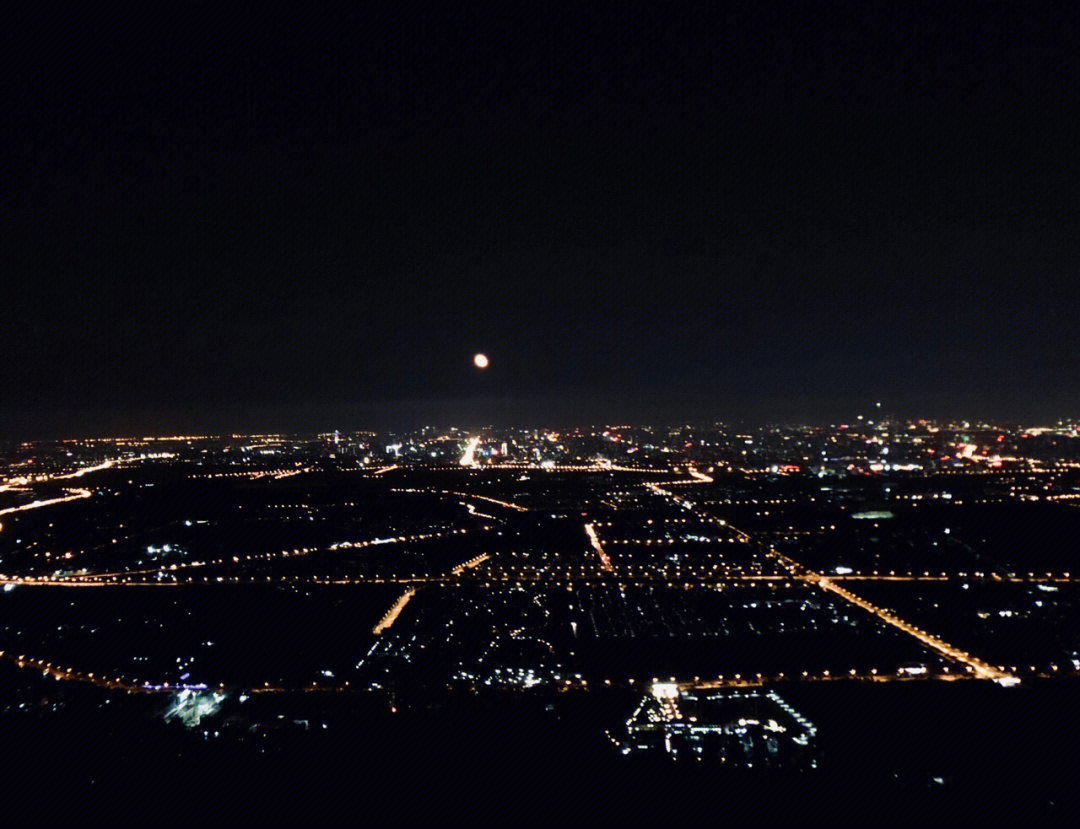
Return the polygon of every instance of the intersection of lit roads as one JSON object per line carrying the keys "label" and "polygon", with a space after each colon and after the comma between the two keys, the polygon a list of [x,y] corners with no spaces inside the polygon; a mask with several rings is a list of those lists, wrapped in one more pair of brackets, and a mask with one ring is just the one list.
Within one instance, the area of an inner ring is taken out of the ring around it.
{"label": "intersection of lit roads", "polygon": [[[372,631],[377,637],[392,627],[411,599],[425,587],[465,584],[482,587],[514,586],[635,585],[659,584],[674,587],[718,587],[731,583],[801,584],[822,591],[918,641],[923,648],[943,658],[951,666],[938,673],[821,672],[771,676],[748,674],[687,680],[686,684],[702,687],[741,687],[777,681],[832,681],[991,680],[1007,686],[1021,682],[1017,670],[992,665],[857,595],[849,586],[872,581],[923,582],[958,580],[1021,583],[1078,583],[1080,579],[1069,574],[1037,573],[1004,576],[992,573],[852,573],[828,576],[818,573],[695,504],[692,493],[695,485],[710,483],[714,479],[688,464],[667,470],[601,465],[542,467],[523,464],[503,464],[491,468],[525,469],[563,473],[631,472],[662,479],[639,484],[649,492],[693,513],[704,524],[723,529],[777,565],[777,573],[756,574],[687,568],[686,572],[620,572],[605,546],[602,527],[587,518],[583,519],[582,536],[595,559],[595,567],[567,567],[556,573],[525,573],[499,567],[498,554],[482,554],[437,574],[402,576],[357,576],[341,578],[215,576],[213,570],[221,565],[303,557],[312,553],[386,545],[400,545],[492,530],[495,525],[339,543],[323,549],[300,548],[225,559],[177,563],[162,567],[99,572],[81,572],[60,576],[0,575],[2,589],[41,587],[178,587],[187,584],[201,584],[278,583],[319,585],[330,584],[401,584],[403,591]],[[156,684],[118,677],[106,677],[9,650],[0,652],[0,658],[59,679],[90,683],[107,689],[144,693],[171,692],[188,687],[175,684]],[[503,499],[456,490],[436,491],[459,499],[476,516],[474,505],[497,511],[528,512],[529,508]],[[0,510],[0,515],[35,509],[45,509],[90,495],[89,488],[68,488],[63,495]],[[79,478],[83,484],[94,472],[115,466],[108,462],[53,478]],[[458,469],[476,472],[475,439],[469,443]],[[303,690],[345,690],[347,684],[306,689],[255,687],[252,692]],[[26,488],[33,483],[28,478],[0,482],[0,489]],[[364,471],[373,478],[400,467],[393,465]],[[312,473],[308,468],[292,474]],[[1040,671],[1029,676],[1050,675]]]}

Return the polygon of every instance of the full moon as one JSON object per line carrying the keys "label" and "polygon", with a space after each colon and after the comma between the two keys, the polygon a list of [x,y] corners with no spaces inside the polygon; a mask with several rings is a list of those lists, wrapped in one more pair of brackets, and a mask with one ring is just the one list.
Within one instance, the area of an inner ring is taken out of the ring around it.
{"label": "full moon", "polygon": [[481,369],[485,368],[489,365],[489,361],[487,356],[483,353],[479,353],[474,356],[473,361],[476,366]]}

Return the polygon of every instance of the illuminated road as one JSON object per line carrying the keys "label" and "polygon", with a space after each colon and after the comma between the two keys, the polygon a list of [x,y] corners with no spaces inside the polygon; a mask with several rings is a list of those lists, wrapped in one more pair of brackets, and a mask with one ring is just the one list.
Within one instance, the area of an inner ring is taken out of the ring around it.
{"label": "illuminated road", "polygon": [[[905,675],[897,673],[861,672],[851,671],[845,672],[803,672],[793,675],[738,674],[676,683],[683,690],[695,690],[759,687],[765,685],[791,681],[806,682],[905,682],[974,680],[979,678],[974,673]],[[106,676],[59,665],[23,654],[17,655],[0,650],[0,658],[10,661],[17,667],[29,671],[38,671],[57,680],[89,684],[103,689],[128,693],[170,694],[180,691],[197,691],[215,687],[224,689],[224,685],[141,682],[116,676]],[[252,694],[310,692],[355,693],[358,689],[345,682],[332,685],[277,686],[266,683],[245,688],[243,693]],[[377,635],[390,626],[415,591],[406,591],[384,618],[387,623],[373,632]],[[606,680],[605,685],[615,684],[626,687],[645,686],[650,681],[646,678],[629,678],[616,684]],[[581,690],[590,686],[583,681],[569,686]],[[1038,678],[1050,678],[1053,673],[1037,673]]]}
{"label": "illuminated road", "polygon": [[480,437],[474,437],[468,441],[465,452],[459,460],[459,464],[464,467],[472,467],[477,465],[475,458],[475,453],[480,441]]}
{"label": "illuminated road", "polygon": [[[35,483],[80,478],[87,474],[112,468],[116,465],[115,461],[109,460],[95,466],[83,467],[71,473],[30,475],[5,480],[0,486],[0,491],[24,488]],[[39,500],[15,507],[0,509],[0,515],[10,514],[83,499],[92,496],[91,490],[80,488],[64,490],[70,494],[54,498]],[[0,531],[4,525],[0,523]]]}
{"label": "illuminated road", "polygon": [[[25,587],[175,587],[208,584],[353,584],[357,585],[408,584],[455,584],[459,582],[475,586],[491,586],[508,584],[562,587],[575,585],[590,586],[655,586],[712,588],[741,583],[783,583],[786,587],[798,582],[820,586],[811,575],[746,574],[702,575],[690,573],[673,576],[661,573],[652,576],[618,574],[614,571],[575,573],[567,571],[558,573],[517,572],[492,569],[485,572],[482,580],[471,578],[459,580],[453,577],[466,573],[456,567],[447,575],[371,576],[338,577],[302,576],[279,577],[265,576],[194,577],[184,580],[155,581],[124,577],[160,573],[158,569],[96,576],[90,575],[53,577],[49,576],[0,576],[0,586]],[[999,579],[971,579],[967,577],[919,577],[829,576],[828,582],[938,582],[977,583],[981,581],[993,583]],[[1014,584],[1032,583],[1079,584],[1080,579],[1017,579],[1007,580]],[[490,556],[485,554],[472,560],[489,560]],[[176,570],[169,569],[163,572],[171,576]]]}
{"label": "illuminated road", "polygon": [[714,479],[712,477],[700,472],[693,466],[689,466],[687,469],[689,475],[697,481],[703,483],[712,483]]}
{"label": "illuminated road", "polygon": [[[123,579],[139,575],[171,575],[177,572],[232,564],[255,563],[281,558],[302,557],[318,552],[366,548],[385,545],[422,542],[475,532],[484,532],[488,527],[482,527],[474,530],[463,528],[445,531],[387,538],[379,538],[356,542],[341,542],[333,544],[326,548],[300,548],[273,553],[253,554],[209,561],[198,561],[175,563],[167,566],[105,573],[86,573],[72,574],[52,579],[50,583],[87,583],[98,582],[114,584],[119,582],[103,580]],[[35,579],[36,584],[49,579]]]}
{"label": "illuminated road", "polygon": [[587,523],[584,528],[591,545],[596,552],[600,559],[603,569],[610,571],[614,571],[610,558],[604,550],[592,523]]}
{"label": "illuminated road", "polygon": [[[713,478],[687,466],[688,480],[644,484],[650,490],[693,512],[702,521],[723,528],[745,542],[756,543],[763,554],[779,564],[787,575],[722,574],[694,571],[633,576],[617,575],[593,523],[584,524],[585,533],[600,562],[600,573],[594,564],[575,573],[568,568],[562,573],[515,572],[513,568],[498,569],[499,558],[481,554],[439,575],[400,577],[248,577],[240,576],[177,580],[182,571],[307,555],[311,553],[423,541],[471,532],[463,528],[431,533],[339,543],[319,549],[305,548],[204,562],[195,561],[148,569],[58,577],[0,577],[0,585],[91,587],[128,586],[181,586],[195,584],[400,584],[406,588],[372,631],[377,636],[391,627],[421,585],[500,587],[504,585],[570,587],[576,585],[661,585],[707,589],[737,582],[811,585],[841,599],[915,639],[927,649],[963,667],[961,671],[917,677],[895,674],[828,673],[770,677],[750,676],[720,677],[694,687],[741,687],[775,681],[909,681],[920,678],[993,680],[1007,685],[1019,682],[1017,675],[996,668],[849,591],[843,583],[861,581],[979,581],[1021,583],[1080,582],[1066,573],[1061,575],[935,574],[856,573],[828,576],[817,573],[725,521],[702,510],[694,502],[668,491],[665,486],[710,483]],[[110,689],[136,692],[180,690],[190,686],[158,685],[97,676],[22,656],[16,657],[0,652],[0,656],[16,662],[19,667],[39,670],[58,679],[88,682]],[[0,515],[81,499],[92,495],[88,489],[71,489],[67,495],[0,510]],[[518,504],[472,493],[444,491],[440,494],[484,501],[515,511],[529,511]],[[472,438],[460,466],[476,466],[474,454],[480,438]],[[76,477],[114,465],[110,462],[57,477]],[[345,690],[345,686],[306,689],[260,688],[256,691]],[[169,577],[167,581],[136,580],[138,576]],[[493,565],[478,572],[470,572],[488,560]],[[602,471],[596,467],[574,467],[574,471]],[[375,475],[395,467],[371,471]]]}
{"label": "illuminated road", "polygon": [[[875,616],[887,624],[915,638],[927,648],[963,666],[969,672],[980,679],[990,679],[1003,684],[1014,684],[1020,681],[1015,676],[992,667],[981,660],[857,596],[825,576],[815,573],[790,557],[782,555],[770,546],[762,544],[761,549],[785,568],[793,577],[814,585],[843,599],[849,603]],[[745,539],[750,540],[750,535],[734,527],[721,519],[717,519],[697,508],[691,503],[663,489],[661,484],[647,484],[653,491],[666,496],[695,512],[701,519],[726,526]],[[705,481],[695,476],[695,480]]]}
{"label": "illuminated road", "polygon": [[474,568],[486,561],[491,557],[487,554],[482,554],[454,567],[450,572],[453,577],[461,574],[466,570]]}
{"label": "illuminated road", "polygon": [[89,489],[79,489],[66,490],[72,494],[49,499],[35,501],[15,507],[11,507],[4,509],[0,509],[0,515],[5,515],[77,500],[89,497],[93,494]]}
{"label": "illuminated road", "polygon": [[373,585],[398,584],[439,584],[449,586],[460,584],[483,587],[512,585],[545,587],[600,586],[652,586],[716,588],[734,583],[783,583],[787,586],[802,580],[782,575],[744,575],[713,577],[681,577],[675,580],[662,575],[653,576],[587,575],[561,574],[507,573],[496,570],[485,571],[483,578],[456,578],[491,557],[485,554],[456,567],[447,575],[326,577],[313,576],[271,577],[246,576],[208,577],[161,581],[87,578],[77,580],[69,578],[6,576],[0,577],[0,586],[89,588],[98,587],[175,587],[222,584]]}
{"label": "illuminated road", "polygon": [[977,677],[999,681],[1014,679],[1011,675],[990,666],[980,660],[884,610],[859,597],[825,577],[819,575],[814,583],[822,589],[835,594],[866,611],[873,614],[890,625],[916,638],[926,647],[962,665]]}
{"label": "illuminated road", "polygon": [[55,665],[50,662],[23,655],[13,655],[0,650],[0,657],[10,660],[19,668],[37,670],[58,680],[82,682],[106,689],[122,691],[129,693],[171,693],[184,690],[204,690],[208,687],[204,684],[192,685],[166,683],[156,684],[147,682],[142,684],[117,677],[109,677],[78,671],[72,668]]}
{"label": "illuminated road", "polygon": [[373,629],[373,634],[378,635],[391,627],[412,597],[416,594],[416,588],[409,588],[402,594],[391,608],[387,612],[377,625]]}
{"label": "illuminated road", "polygon": [[527,508],[507,501],[496,499],[491,497],[471,493],[452,491],[444,491],[444,494],[450,494],[461,497],[476,499],[497,505],[501,507],[521,512],[526,512],[531,511]]}
{"label": "illuminated road", "polygon": [[116,465],[116,461],[110,460],[88,467],[83,467],[72,472],[55,474],[51,473],[31,474],[6,480],[0,483],[0,492],[14,487],[20,487],[35,483],[45,482],[53,480],[62,480],[82,477],[87,474],[112,468]]}

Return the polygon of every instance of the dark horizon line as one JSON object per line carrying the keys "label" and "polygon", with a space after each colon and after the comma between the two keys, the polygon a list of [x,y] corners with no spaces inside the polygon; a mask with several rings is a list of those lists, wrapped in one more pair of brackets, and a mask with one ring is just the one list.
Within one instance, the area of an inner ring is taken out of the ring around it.
{"label": "dark horizon line", "polygon": [[595,396],[575,394],[492,398],[486,397],[365,401],[361,402],[255,403],[248,405],[128,407],[93,409],[11,410],[0,412],[0,440],[15,441],[190,435],[223,436],[231,434],[315,434],[332,432],[401,431],[423,427],[475,429],[492,428],[532,428],[569,429],[601,425],[667,426],[679,425],[824,426],[856,423],[859,414],[868,420],[888,417],[911,423],[923,420],[939,423],[990,422],[1001,425],[1043,426],[1080,419],[1080,401],[1050,401],[1022,407],[984,405],[958,397],[951,402],[935,401],[920,405],[867,395],[844,395],[829,399],[801,397],[719,400],[716,395],[674,394]]}

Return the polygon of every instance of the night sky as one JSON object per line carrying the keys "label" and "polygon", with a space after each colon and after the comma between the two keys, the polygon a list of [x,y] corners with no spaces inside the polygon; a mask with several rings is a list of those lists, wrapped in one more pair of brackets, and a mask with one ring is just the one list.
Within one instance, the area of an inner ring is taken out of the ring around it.
{"label": "night sky", "polygon": [[[74,19],[30,7],[3,27],[2,286],[0,293],[0,433],[27,437],[166,430],[363,427],[415,420],[454,422],[840,417],[878,400],[901,415],[1040,418],[1080,415],[1080,17],[1076,4],[875,2],[825,4],[574,3],[423,5],[360,3],[350,16],[271,18],[259,6],[223,20],[215,3],[184,3],[170,16]],[[492,358],[485,373],[471,365],[477,350]]]}

